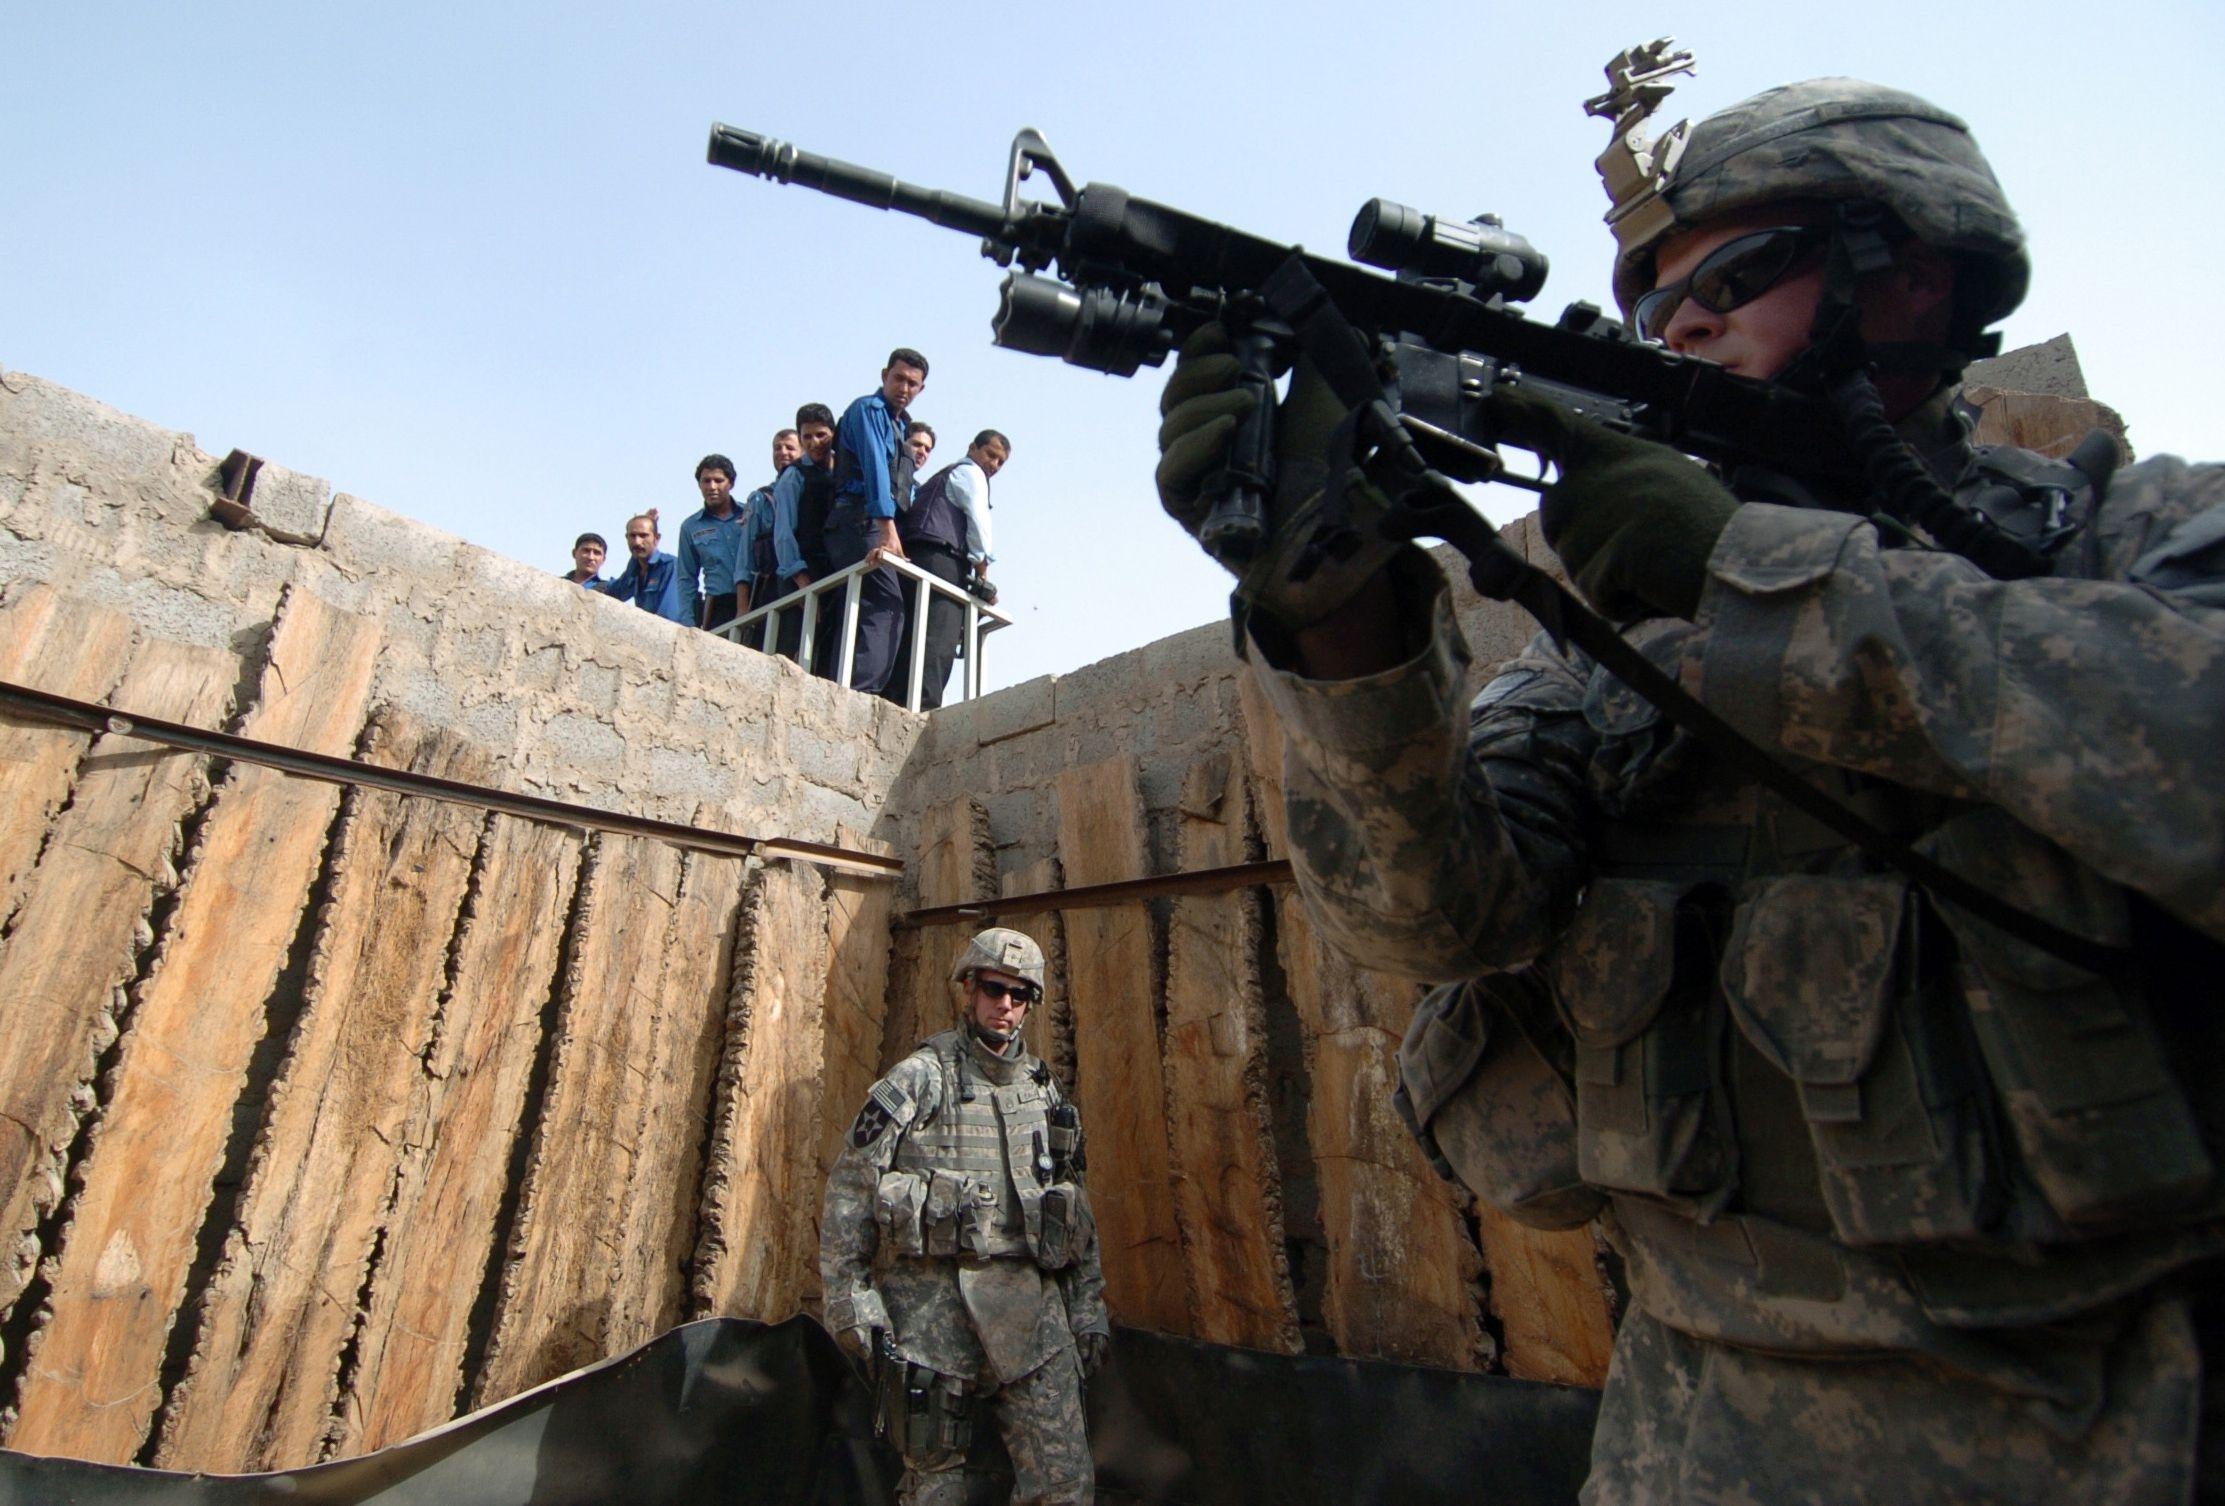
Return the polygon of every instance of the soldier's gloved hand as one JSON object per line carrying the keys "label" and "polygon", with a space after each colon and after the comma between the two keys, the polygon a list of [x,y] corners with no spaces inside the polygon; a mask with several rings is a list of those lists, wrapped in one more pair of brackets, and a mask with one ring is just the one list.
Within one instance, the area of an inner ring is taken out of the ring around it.
{"label": "soldier's gloved hand", "polygon": [[[1349,601],[1402,544],[1381,538],[1374,527],[1388,504],[1371,488],[1355,486],[1346,499],[1358,546],[1340,557],[1319,559],[1303,582],[1290,578],[1323,515],[1323,490],[1328,477],[1327,443],[1346,411],[1310,363],[1301,360],[1275,413],[1275,485],[1267,506],[1269,534],[1261,553],[1238,571],[1237,597],[1295,631],[1321,621]],[[1205,485],[1223,466],[1252,399],[1239,388],[1240,365],[1227,331],[1217,323],[1202,326],[1185,341],[1161,399],[1160,458],[1156,479],[1164,509],[1195,537],[1208,516]]]}
{"label": "soldier's gloved hand", "polygon": [[1503,395],[1494,400],[1509,433],[1542,444],[1560,468],[1560,479],[1545,491],[1539,514],[1542,530],[1583,596],[1616,622],[1654,614],[1692,618],[1702,595],[1709,558],[1739,500],[1699,464],[1663,445],[1622,434],[1529,396]]}
{"label": "soldier's gloved hand", "polygon": [[870,1363],[873,1353],[873,1336],[871,1328],[865,1324],[842,1328],[836,1336],[841,1347],[856,1358]]}
{"label": "soldier's gloved hand", "polygon": [[1109,1355],[1111,1340],[1109,1333],[1094,1331],[1076,1335],[1077,1351],[1082,1373],[1085,1378],[1094,1374],[1103,1364]]}

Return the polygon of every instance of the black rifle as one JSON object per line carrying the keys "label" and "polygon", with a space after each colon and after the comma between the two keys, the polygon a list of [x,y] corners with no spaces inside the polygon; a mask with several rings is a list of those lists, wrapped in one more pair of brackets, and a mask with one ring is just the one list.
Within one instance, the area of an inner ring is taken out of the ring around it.
{"label": "black rifle", "polygon": [[[1835,416],[1822,401],[1641,342],[1591,304],[1571,304],[1554,325],[1528,318],[1510,306],[1542,290],[1547,258],[1491,217],[1456,223],[1377,198],[1359,211],[1348,244],[1354,259],[1397,272],[1395,278],[1317,256],[1093,182],[1077,189],[1037,132],[1023,129],[1014,140],[1001,205],[925,188],[726,125],[713,126],[707,155],[713,164],[883,209],[894,209],[981,238],[983,255],[1014,270],[1006,276],[992,334],[997,345],[1121,376],[1161,363],[1183,338],[1209,320],[1230,328],[1257,403],[1239,435],[1201,541],[1223,561],[1241,565],[1264,541],[1264,501],[1272,454],[1272,385],[1304,343],[1266,291],[1277,270],[1295,262],[1343,316],[1376,341],[1405,424],[1441,473],[1462,480],[1535,484],[1506,472],[1494,447],[1525,438],[1501,430],[1489,397],[1506,389],[1537,393],[1570,410],[1731,468],[1752,463],[1808,478],[1851,481],[1859,476]],[[1055,186],[1058,204],[1021,199],[1018,185],[1039,171]]]}
{"label": "black rifle", "polygon": [[[1377,198],[1355,217],[1347,250],[1393,277],[1317,256],[1093,182],[1077,188],[1036,131],[1014,137],[1001,204],[929,189],[727,125],[712,126],[709,162],[980,236],[984,256],[1009,268],[992,331],[995,344],[1124,377],[1159,363],[1194,329],[1217,320],[1231,332],[1253,404],[1238,426],[1226,468],[1209,483],[1200,543],[1238,573],[1265,543],[1272,486],[1274,383],[1302,351],[1353,415],[1332,458],[1332,496],[1357,472],[1394,500],[1381,528],[1395,537],[1439,538],[1463,552],[1481,594],[1520,603],[1558,640],[1571,641],[1735,767],[1944,900],[2031,944],[2098,974],[2122,968],[2126,955],[2015,909],[1857,815],[1726,724],[1543,571],[1527,563],[1446,481],[1498,481],[1540,490],[1538,481],[1506,471],[1499,444],[1549,454],[1541,437],[1510,429],[1498,393],[1519,392],[1733,470],[1759,466],[1839,494],[1861,494],[1863,473],[1838,416],[1821,397],[1730,373],[1717,364],[1644,343],[1593,305],[1572,304],[1550,325],[1510,307],[1542,291],[1547,259],[1491,216],[1455,223]],[[1333,506],[1297,561],[1348,553],[1358,542]],[[1053,183],[1058,203],[1022,200],[1018,186],[1039,170]]]}

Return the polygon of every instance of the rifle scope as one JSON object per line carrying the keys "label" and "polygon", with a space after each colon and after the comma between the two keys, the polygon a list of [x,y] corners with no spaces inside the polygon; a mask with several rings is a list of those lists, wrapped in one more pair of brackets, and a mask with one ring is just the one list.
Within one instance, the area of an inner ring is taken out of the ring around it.
{"label": "rifle scope", "polygon": [[1505,230],[1495,216],[1484,215],[1470,221],[1451,221],[1378,197],[1365,204],[1353,220],[1347,247],[1351,259],[1413,279],[1442,279],[1472,286],[1479,297],[1501,296],[1510,301],[1528,300],[1543,289],[1549,260],[1521,235]]}

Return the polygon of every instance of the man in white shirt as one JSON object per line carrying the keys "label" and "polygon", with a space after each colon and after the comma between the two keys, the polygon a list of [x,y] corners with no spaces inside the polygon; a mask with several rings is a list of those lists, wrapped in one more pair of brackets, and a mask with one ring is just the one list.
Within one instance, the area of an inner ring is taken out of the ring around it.
{"label": "man in white shirt", "polygon": [[[1011,443],[1001,431],[986,429],[976,436],[963,459],[935,474],[920,486],[910,508],[899,519],[899,534],[907,558],[930,574],[994,602],[995,591],[986,578],[993,555],[989,483],[1009,459]],[[964,631],[965,612],[958,602],[938,591],[927,607],[925,662],[918,710],[938,708]],[[900,704],[906,702],[918,614],[916,582],[906,581],[904,632],[883,696]]]}

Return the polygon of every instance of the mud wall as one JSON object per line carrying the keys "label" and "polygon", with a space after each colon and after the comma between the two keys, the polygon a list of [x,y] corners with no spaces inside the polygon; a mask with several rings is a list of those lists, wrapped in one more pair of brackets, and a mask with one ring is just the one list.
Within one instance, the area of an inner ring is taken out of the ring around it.
{"label": "mud wall", "polygon": [[[390,1442],[711,1312],[784,1317],[808,1296],[825,1094],[860,1097],[882,1036],[890,885],[501,816],[449,802],[317,783],[140,742],[121,721],[96,735],[0,718],[0,1281],[0,1442],[25,1451],[226,1471],[295,1465]],[[191,441],[11,372],[0,388],[0,679],[278,744],[744,834],[865,843],[920,719],[474,548],[271,465],[257,479],[247,528],[214,521],[218,462]]]}

